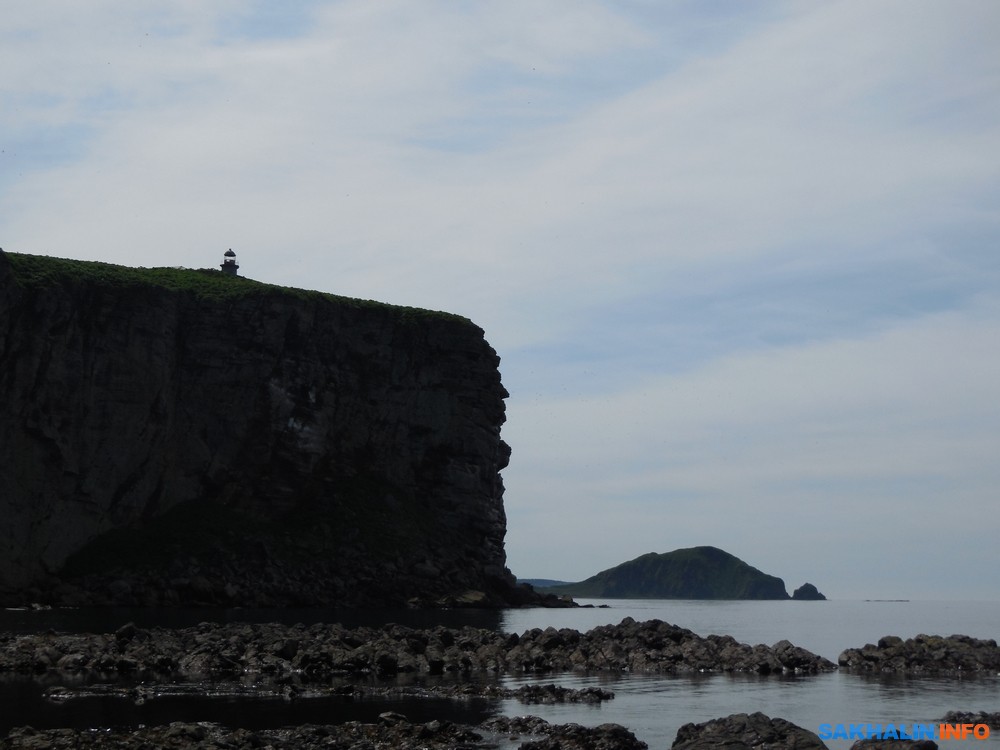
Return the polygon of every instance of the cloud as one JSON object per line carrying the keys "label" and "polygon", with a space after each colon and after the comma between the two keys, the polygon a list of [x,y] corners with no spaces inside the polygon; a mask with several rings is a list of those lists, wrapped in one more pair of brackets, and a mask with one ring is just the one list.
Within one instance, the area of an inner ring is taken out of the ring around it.
{"label": "cloud", "polygon": [[[646,551],[663,551],[700,542],[751,550],[756,565],[768,571],[795,568],[788,560],[809,560],[818,547],[832,560],[855,559],[857,547],[886,552],[884,544],[900,544],[909,549],[936,549],[959,558],[966,544],[988,544],[997,530],[991,519],[992,491],[1000,470],[985,468],[1000,447],[1000,413],[995,396],[1000,376],[1000,357],[994,344],[1000,334],[1000,312],[995,305],[961,314],[946,313],[908,322],[868,337],[769,350],[718,360],[698,371],[649,379],[622,392],[511,409],[511,423],[505,431],[515,449],[508,478],[508,513],[515,523],[523,513],[531,530],[528,545],[538,544],[543,528],[566,528],[565,536],[547,534],[553,576],[579,576],[580,562],[571,555],[581,526],[589,526],[588,575]],[[865,569],[852,566],[856,594],[864,592]],[[753,540],[772,539],[763,549]]]}
{"label": "cloud", "polygon": [[[213,266],[233,246],[246,275],[271,282],[458,312],[480,324],[502,357],[514,458],[506,472],[510,562],[518,574],[577,577],[643,552],[722,537],[758,566],[778,570],[790,557],[813,558],[854,593],[881,554],[874,540],[844,563],[844,541],[864,534],[864,514],[895,523],[907,537],[956,554],[945,566],[979,595],[996,590],[970,573],[983,559],[929,541],[933,530],[977,515],[995,483],[996,364],[990,353],[1000,286],[996,245],[1000,220],[1000,59],[994,49],[1000,11],[987,1],[751,4],[556,2],[297,2],[276,14],[265,4],[180,2],[161,7],[102,0],[81,8],[59,0],[41,0],[9,10],[0,36],[0,243],[5,249],[141,265]],[[931,509],[944,495],[957,512],[945,519]],[[997,531],[987,521],[969,533]]]}

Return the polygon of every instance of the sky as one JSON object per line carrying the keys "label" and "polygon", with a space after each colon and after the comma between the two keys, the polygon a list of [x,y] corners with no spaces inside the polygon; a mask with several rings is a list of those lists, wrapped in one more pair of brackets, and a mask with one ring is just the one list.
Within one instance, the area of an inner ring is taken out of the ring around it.
{"label": "sky", "polygon": [[643,554],[699,545],[719,546],[794,588],[809,580],[830,598],[1000,599],[1000,4],[992,0],[763,1],[703,0],[379,0],[170,0],[36,0],[7,7],[0,21],[0,247],[10,251],[142,266],[216,267],[228,247],[236,251],[243,275],[271,283],[457,313],[477,323],[501,358],[512,459],[504,473],[508,565],[517,576],[578,580]]}

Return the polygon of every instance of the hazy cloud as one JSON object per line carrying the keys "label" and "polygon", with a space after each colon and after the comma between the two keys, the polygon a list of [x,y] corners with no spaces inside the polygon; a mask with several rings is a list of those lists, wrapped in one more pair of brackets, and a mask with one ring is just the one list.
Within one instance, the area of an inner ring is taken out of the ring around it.
{"label": "hazy cloud", "polygon": [[996,534],[1000,313],[1000,53],[1000,9],[989,0],[800,3],[362,2],[241,3],[225,1],[140,4],[103,0],[80,7],[64,0],[41,0],[8,9],[0,26],[0,245],[10,250],[142,265],[211,266],[232,246],[246,275],[271,282],[458,312],[480,324],[502,357],[510,420],[503,433],[515,451],[506,474],[509,564],[519,575],[579,578],[643,552],[714,543],[797,585],[807,577],[832,596],[996,597]]}

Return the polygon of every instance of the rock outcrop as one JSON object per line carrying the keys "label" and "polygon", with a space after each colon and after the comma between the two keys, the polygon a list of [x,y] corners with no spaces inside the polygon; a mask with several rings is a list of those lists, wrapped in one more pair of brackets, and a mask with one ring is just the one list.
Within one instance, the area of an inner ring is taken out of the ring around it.
{"label": "rock outcrop", "polygon": [[496,605],[530,598],[505,569],[503,487],[500,475],[511,453],[499,435],[505,408],[497,356],[478,327],[461,317],[267,285],[216,271],[137,269],[0,252],[0,530],[0,601],[66,603],[395,606],[405,604]]}
{"label": "rock outcrop", "polygon": [[979,712],[961,711],[950,711],[940,720],[945,723],[956,724],[984,724],[993,730],[1000,730],[1000,711],[995,712],[977,711]]}
{"label": "rock outcrop", "polygon": [[256,699],[292,701],[334,697],[358,700],[389,698],[394,699],[426,699],[443,698],[464,700],[473,698],[512,699],[528,705],[578,703],[595,705],[614,699],[614,693],[594,687],[575,689],[552,684],[544,685],[530,684],[514,689],[487,682],[472,681],[424,686],[360,683],[346,683],[341,681],[297,682],[289,678],[269,680],[259,677],[250,685],[238,681],[201,683],[149,682],[130,686],[120,683],[98,683],[74,687],[54,686],[45,689],[45,700],[61,706],[73,702],[112,697],[129,701],[138,706],[156,702],[206,696],[234,700]]}
{"label": "rock outcrop", "polygon": [[578,597],[617,598],[721,599],[777,599],[784,600],[789,598],[782,579],[764,573],[725,551],[711,546],[699,546],[661,554],[649,553],[599,573],[579,583],[557,585],[545,588],[546,591]]}
{"label": "rock outcrop", "polygon": [[827,599],[812,583],[805,583],[794,591],[792,595],[792,600],[809,600],[822,601]]}
{"label": "rock outcrop", "polygon": [[[637,739],[631,731],[618,724],[606,723],[593,727],[587,727],[576,724],[552,724],[536,716],[522,716],[514,717],[498,716],[484,722],[480,727],[497,735],[504,735],[508,738],[527,740],[518,745],[518,750],[647,750],[648,744]],[[493,742],[483,748],[497,748]]]}
{"label": "rock outcrop", "polygon": [[322,680],[333,675],[362,674],[386,677],[402,674],[541,673],[576,670],[681,674],[700,672],[812,673],[836,669],[832,662],[783,640],[772,646],[741,644],[729,636],[700,636],[687,629],[656,620],[640,623],[626,617],[619,625],[598,627],[583,633],[573,629],[534,629],[517,634],[470,627],[417,629],[394,624],[379,628],[347,628],[341,625],[218,624],[206,623],[183,629],[142,629],[129,625],[109,634],[0,634],[0,671],[23,673],[68,672],[95,676],[108,674],[179,676],[190,679],[248,673]]}
{"label": "rock outcrop", "polygon": [[826,750],[826,746],[816,734],[781,718],[772,718],[760,712],[750,714],[740,713],[702,723],[689,723],[679,728],[671,750],[707,750],[724,747],[733,750]]}
{"label": "rock outcrop", "polygon": [[397,750],[450,750],[497,747],[496,735],[528,735],[529,739],[518,747],[535,750],[645,750],[648,746],[620,725],[606,724],[591,728],[573,724],[556,725],[536,717],[494,717],[476,728],[440,720],[415,724],[397,712],[383,712],[376,724],[352,721],[341,724],[319,725],[309,724],[278,729],[253,730],[227,727],[207,722],[175,722],[168,725],[143,726],[133,729],[116,728],[103,731],[68,729],[37,730],[31,727],[18,727],[0,740],[0,750],[100,748],[104,750],[145,750],[149,748],[175,748],[179,750],[226,748],[249,750],[266,747],[278,750],[310,750],[314,748],[393,748]]}
{"label": "rock outcrop", "polygon": [[979,639],[964,635],[953,635],[948,637],[921,634],[905,640],[897,636],[886,636],[880,639],[877,644],[867,644],[860,648],[847,649],[840,654],[838,661],[840,666],[857,672],[891,672],[919,674],[997,673],[1000,669],[1000,648],[994,639]]}

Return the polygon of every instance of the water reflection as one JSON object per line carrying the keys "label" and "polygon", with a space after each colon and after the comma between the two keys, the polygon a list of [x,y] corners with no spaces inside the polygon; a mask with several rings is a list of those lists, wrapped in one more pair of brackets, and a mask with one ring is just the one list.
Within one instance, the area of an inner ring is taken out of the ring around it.
{"label": "water reflection", "polygon": [[275,609],[223,608],[167,608],[92,607],[40,610],[0,609],[0,631],[24,634],[51,630],[70,633],[100,633],[113,632],[129,621],[141,628],[182,628],[195,626],[202,622],[229,623],[270,623],[295,624],[340,623],[348,627],[368,626],[377,627],[392,623],[418,628],[426,628],[438,626],[459,627],[469,626],[499,631],[503,621],[503,613],[499,611],[474,609],[424,610],[377,609],[359,610],[324,608]]}
{"label": "water reflection", "polygon": [[[0,736],[13,727],[28,724],[37,728],[73,727],[86,728],[164,724],[174,721],[209,721],[256,730],[306,723],[334,724],[349,721],[375,722],[383,711],[397,711],[416,723],[440,719],[466,724],[478,724],[497,713],[500,703],[479,697],[450,698],[399,696],[360,696],[338,692],[336,688],[347,680],[334,680],[321,684],[311,683],[312,690],[303,690],[292,700],[283,697],[285,685],[266,681],[255,682],[212,681],[200,684],[182,683],[158,687],[150,684],[141,684],[143,699],[136,700],[135,682],[122,679],[117,681],[93,681],[65,676],[0,675]],[[396,681],[369,681],[368,686],[430,686],[459,682],[455,677],[421,678],[409,676]]]}
{"label": "water reflection", "polygon": [[[935,722],[951,710],[996,710],[1000,687],[998,676],[940,678],[834,673],[809,676],[697,674],[680,677],[610,673],[552,673],[540,677],[507,675],[499,679],[506,688],[537,681],[578,688],[595,686],[614,691],[617,698],[602,704],[525,705],[515,700],[424,698],[387,698],[358,700],[331,695],[287,701],[275,696],[187,697],[154,700],[140,706],[117,696],[97,696],[60,705],[44,699],[47,687],[85,685],[87,681],[70,675],[0,676],[0,734],[17,725],[84,727],[191,720],[209,720],[256,729],[306,722],[370,721],[386,710],[398,711],[419,722],[438,718],[474,725],[499,712],[509,715],[535,714],[552,721],[593,725],[612,721],[628,727],[651,747],[670,747],[679,726],[741,712],[763,711],[816,732],[821,723]],[[873,641],[886,634],[912,635],[916,632],[963,633],[983,638],[1000,636],[1000,603],[972,603],[944,608],[915,603],[820,602],[820,603],[640,601],[612,602],[613,609],[479,611],[475,610],[426,611],[305,609],[289,610],[209,609],[152,610],[124,608],[0,612],[0,631],[27,633],[52,629],[67,632],[112,632],[130,620],[140,627],[189,627],[204,621],[301,623],[340,622],[349,626],[379,626],[391,622],[413,627],[468,626],[520,633],[535,627],[568,627],[583,631],[631,616],[638,620],[659,618],[701,633],[725,633],[747,643],[772,643],[783,638],[835,660],[839,650]],[[974,744],[983,748],[1000,746],[1000,731],[987,742]],[[829,740],[830,748],[849,748],[852,742]],[[940,742],[942,748],[963,746],[957,743]]]}

